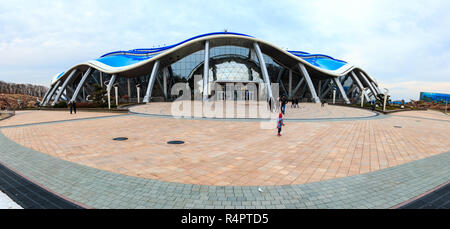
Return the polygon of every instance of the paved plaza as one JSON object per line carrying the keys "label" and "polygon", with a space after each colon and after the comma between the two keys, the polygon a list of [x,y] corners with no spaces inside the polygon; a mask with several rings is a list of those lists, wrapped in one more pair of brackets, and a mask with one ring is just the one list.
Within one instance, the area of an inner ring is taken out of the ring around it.
{"label": "paved plaza", "polygon": [[[301,110],[288,108],[282,137],[277,137],[275,126],[271,129],[260,127],[272,122],[264,120],[228,120],[208,118],[200,119],[178,119],[169,117],[168,104],[154,104],[131,108],[132,114],[121,114],[82,112],[71,116],[67,112],[41,111],[17,112],[16,116],[0,122],[0,162],[58,194],[93,208],[389,208],[422,194],[450,180],[450,116],[432,111],[414,111],[383,115],[355,108],[301,104]],[[168,145],[171,140],[185,141],[183,145]],[[127,137],[128,141],[112,141],[117,137]]]}

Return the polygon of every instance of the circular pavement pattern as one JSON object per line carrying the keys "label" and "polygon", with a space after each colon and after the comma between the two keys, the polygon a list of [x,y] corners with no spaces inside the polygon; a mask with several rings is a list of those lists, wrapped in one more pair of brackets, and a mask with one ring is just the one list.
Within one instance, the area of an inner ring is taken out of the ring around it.
{"label": "circular pavement pattern", "polygon": [[[178,183],[204,185],[233,186],[287,185],[308,183],[367,173],[403,164],[449,151],[450,145],[448,138],[450,132],[448,116],[442,117],[434,112],[405,112],[398,115],[393,115],[380,119],[357,119],[335,122],[331,121],[313,122],[291,122],[287,121],[280,138],[276,136],[276,124],[268,122],[239,122],[159,118],[136,115],[119,116],[50,123],[2,128],[1,132],[10,139],[26,147],[64,160],[99,169],[131,176]],[[49,117],[48,113],[43,111],[29,113],[14,117],[10,121],[19,123],[26,119],[39,120],[40,116]],[[123,142],[110,142],[116,136],[127,136],[130,140]],[[175,139],[184,139],[185,145],[170,145],[166,143]],[[341,107],[329,106],[330,113],[337,113]],[[56,119],[57,113],[48,112]],[[359,113],[359,109],[346,108]],[[418,118],[422,122],[414,122]],[[393,126],[403,126],[399,129]]]}

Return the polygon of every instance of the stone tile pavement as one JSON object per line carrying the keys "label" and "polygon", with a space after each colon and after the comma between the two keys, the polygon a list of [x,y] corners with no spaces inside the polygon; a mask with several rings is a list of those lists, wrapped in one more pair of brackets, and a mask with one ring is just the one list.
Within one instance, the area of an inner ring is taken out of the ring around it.
{"label": "stone tile pavement", "polygon": [[[392,167],[446,152],[450,150],[450,122],[424,119],[419,120],[393,116],[381,119],[355,119],[351,121],[294,122],[287,121],[281,138],[276,136],[276,129],[261,129],[260,122],[243,122],[192,120],[146,117],[138,115],[128,115],[105,118],[8,128],[4,128],[0,130],[5,136],[21,145],[58,158],[91,167],[131,176],[188,184],[231,186],[280,185],[302,184],[373,172],[378,170]],[[183,140],[187,144],[175,146],[166,144],[171,140]],[[111,141],[115,137],[128,137],[129,141],[121,142]]]}
{"label": "stone tile pavement", "polygon": [[[195,208],[246,209],[319,208],[388,208],[408,200],[450,180],[450,152],[445,153],[393,167],[365,174],[306,184],[273,186],[211,186],[175,183],[143,178],[132,177],[84,166],[50,156],[22,146],[12,141],[0,133],[0,161],[47,188],[68,198],[94,208],[166,208],[189,209]],[[261,188],[264,192],[259,192],[257,188]]]}

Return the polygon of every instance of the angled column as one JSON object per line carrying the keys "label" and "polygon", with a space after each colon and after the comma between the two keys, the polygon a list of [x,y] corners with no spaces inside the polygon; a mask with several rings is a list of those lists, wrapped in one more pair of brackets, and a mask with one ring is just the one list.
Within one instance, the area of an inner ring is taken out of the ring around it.
{"label": "angled column", "polygon": [[88,69],[83,76],[74,93],[71,99],[71,101],[75,101],[81,89],[82,88],[85,81],[90,74],[92,69],[93,68],[88,68]]}
{"label": "angled column", "polygon": [[279,73],[277,79],[277,81],[275,82],[279,83],[279,84],[282,88],[285,95],[289,97],[288,92],[285,87],[282,81],[281,82],[281,78],[284,73],[285,69],[283,68]]}
{"label": "angled column", "polygon": [[305,77],[303,77],[299,82],[295,88],[292,93],[292,96],[294,96],[297,92],[301,86],[304,82],[305,81]]}
{"label": "angled column", "polygon": [[64,92],[67,85],[71,80],[73,76],[74,76],[77,71],[77,69],[74,69],[66,79],[63,84],[60,91],[59,91],[54,100],[52,104],[53,105],[55,105],[59,100],[63,92]]}
{"label": "angled column", "polygon": [[40,103],[41,107],[43,105],[48,95],[49,95],[53,88],[54,87],[50,85],[49,89],[47,91],[42,99],[42,101]]}
{"label": "angled column", "polygon": [[332,77],[333,80],[335,84],[338,88],[340,92],[342,97],[346,103],[346,104],[350,104],[350,102],[342,85],[340,81],[340,80],[335,77]]}
{"label": "angled column", "polygon": [[204,64],[203,83],[203,101],[207,101],[208,99],[208,94],[209,72],[209,57],[210,45],[209,41],[207,41],[205,42],[204,57]]}
{"label": "angled column", "polygon": [[351,75],[351,76],[354,82],[356,82],[356,83],[360,89],[362,93],[363,93],[366,100],[366,101],[370,101],[369,96],[368,96],[366,91],[365,91],[363,86],[361,82],[358,78],[356,74],[352,70]]}
{"label": "angled column", "polygon": [[383,93],[382,93],[380,89],[378,87],[375,82],[372,81],[372,83],[371,81],[372,85],[379,95],[380,94],[385,94]]}
{"label": "angled column", "polygon": [[258,57],[258,59],[260,63],[260,65],[264,80],[267,85],[267,91],[269,99],[273,99],[271,84],[267,69],[263,55],[259,46],[257,42],[254,42],[254,48]]}
{"label": "angled column", "polygon": [[359,72],[359,73],[361,77],[365,83],[369,87],[371,91],[375,98],[378,95],[376,91],[370,82],[365,75],[361,72]]}
{"label": "angled column", "polygon": [[52,90],[48,95],[43,105],[46,106],[53,96],[55,92],[58,88],[61,83],[61,80],[59,80],[54,86]]}
{"label": "angled column", "polygon": [[146,103],[150,102],[152,91],[153,86],[155,82],[156,76],[159,68],[159,64],[160,64],[159,60],[158,60],[154,63],[153,68],[148,85],[145,97],[144,98],[143,102]]}
{"label": "angled column", "polygon": [[112,87],[113,83],[114,84],[117,77],[117,74],[113,74],[109,82],[108,83],[107,90],[110,91]]}
{"label": "angled column", "polygon": [[329,87],[325,87],[328,89],[324,90],[324,92],[319,96],[322,98],[324,98],[330,91],[333,87],[329,85],[328,86],[329,80],[327,80],[324,85],[323,87],[327,86]]}
{"label": "angled column", "polygon": [[318,97],[315,89],[311,79],[309,75],[305,66],[301,63],[299,63],[299,67],[306,81],[311,93],[312,97],[316,103],[320,103],[320,101],[319,97]]}
{"label": "angled column", "polygon": [[167,89],[167,67],[163,69],[163,91],[165,98],[166,102],[168,100]]}

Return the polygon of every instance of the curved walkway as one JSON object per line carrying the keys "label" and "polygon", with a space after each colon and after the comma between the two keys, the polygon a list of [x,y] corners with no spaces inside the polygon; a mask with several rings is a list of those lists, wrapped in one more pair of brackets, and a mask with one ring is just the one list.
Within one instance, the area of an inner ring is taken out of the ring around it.
{"label": "curved walkway", "polygon": [[[210,114],[203,115],[201,112],[203,103],[198,101],[189,101],[191,106],[190,111],[182,115],[173,114],[172,107],[174,103],[167,102],[151,103],[143,105],[137,105],[129,108],[130,113],[157,118],[181,118],[191,120],[205,120],[228,121],[235,121],[254,122],[265,121],[278,118],[278,111],[271,114],[261,114],[259,110],[268,107],[267,102],[247,102],[243,103],[237,102],[231,102],[231,114],[227,114],[227,106],[220,103],[215,103],[223,106],[221,111],[217,113],[213,112]],[[333,121],[348,121],[384,118],[377,113],[367,110],[340,106],[331,106],[327,104],[322,108],[320,104],[308,103],[301,103],[298,108],[291,108],[290,104],[286,104],[286,113],[283,118],[287,121],[296,122],[310,122]],[[205,106],[215,106],[213,102],[207,102]]]}

